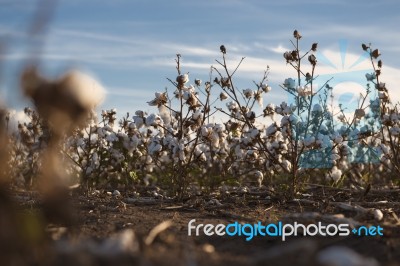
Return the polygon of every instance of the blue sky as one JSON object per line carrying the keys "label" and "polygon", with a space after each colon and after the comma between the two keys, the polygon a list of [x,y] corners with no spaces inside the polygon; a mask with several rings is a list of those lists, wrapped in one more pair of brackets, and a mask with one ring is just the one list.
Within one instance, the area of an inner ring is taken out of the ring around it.
{"label": "blue sky", "polygon": [[381,50],[384,67],[383,79],[388,83],[394,97],[400,98],[395,81],[400,74],[400,37],[398,33],[400,2],[396,0],[368,1],[282,0],[278,1],[248,0],[159,1],[117,0],[110,1],[96,0],[58,0],[50,22],[44,35],[36,40],[28,34],[33,16],[38,8],[43,11],[47,8],[46,1],[0,0],[0,40],[5,48],[1,51],[0,72],[0,90],[3,100],[8,107],[20,108],[26,104],[18,90],[18,74],[29,56],[34,45],[40,44],[41,69],[54,77],[69,68],[78,68],[95,76],[103,85],[107,92],[106,99],[101,108],[109,109],[115,106],[120,113],[133,112],[138,109],[154,112],[146,103],[152,99],[155,91],[174,90],[166,78],[176,79],[174,61],[176,53],[182,54],[182,71],[190,73],[191,82],[196,78],[208,81],[210,65],[216,65],[215,59],[220,59],[219,45],[224,44],[227,48],[231,67],[244,56],[245,60],[237,74],[237,84],[240,89],[254,88],[252,81],[260,79],[267,65],[271,67],[270,80],[273,90],[263,101],[276,103],[286,98],[279,86],[288,77],[295,77],[295,72],[287,66],[282,56],[283,52],[291,48],[290,40],[294,29],[298,29],[303,36],[302,45],[306,51],[314,41],[319,43],[319,50],[332,64],[322,61],[317,71],[321,74],[332,75],[343,72],[368,70],[370,65],[365,61],[353,68],[348,68],[362,55],[361,42],[370,43]]}

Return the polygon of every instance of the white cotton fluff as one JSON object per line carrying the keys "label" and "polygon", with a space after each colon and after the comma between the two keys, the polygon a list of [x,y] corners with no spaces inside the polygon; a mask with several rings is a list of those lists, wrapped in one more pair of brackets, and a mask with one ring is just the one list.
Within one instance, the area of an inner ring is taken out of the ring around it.
{"label": "white cotton fluff", "polygon": [[255,128],[254,128],[252,129],[251,129],[249,133],[250,133],[250,137],[254,139],[254,138],[258,136],[259,132],[259,130]]}
{"label": "white cotton fluff", "polygon": [[254,174],[255,178],[256,177],[259,188],[260,187],[262,186],[262,182],[264,178],[264,176],[262,172],[260,171],[255,171]]}
{"label": "white cotton fluff", "polygon": [[215,124],[213,128],[215,132],[220,133],[218,134],[224,133],[222,132],[226,129],[225,128],[224,124]]}
{"label": "white cotton fluff", "polygon": [[327,178],[333,180],[335,182],[336,182],[340,179],[342,175],[342,171],[341,170],[336,167],[338,166],[334,166],[331,170],[326,176]]}
{"label": "white cotton fluff", "polygon": [[200,109],[198,109],[195,113],[193,113],[192,117],[194,120],[198,120],[196,119],[202,118],[202,113]]}
{"label": "white cotton fluff", "polygon": [[271,147],[275,149],[279,149],[280,145],[278,141],[275,141],[271,143]]}
{"label": "white cotton fluff", "polygon": [[169,125],[171,122],[171,116],[167,107],[163,105],[162,105],[158,107],[159,111],[159,114],[163,121],[164,126],[165,125]]}
{"label": "white cotton fluff", "polygon": [[113,132],[109,133],[108,133],[106,137],[106,140],[110,142],[115,142],[119,140],[119,139],[115,133]]}
{"label": "white cotton fluff", "polygon": [[143,127],[144,123],[144,121],[143,117],[137,116],[133,116],[133,119],[135,124],[138,129],[141,129],[139,128]]}
{"label": "white cotton fluff", "polygon": [[322,106],[319,104],[315,104],[313,107],[313,112],[322,112],[323,110]]}
{"label": "white cotton fluff", "polygon": [[204,137],[208,137],[212,132],[212,128],[205,126],[203,126],[201,130],[202,136]]}
{"label": "white cotton fluff", "polygon": [[288,116],[283,116],[281,120],[281,127],[283,127],[289,124],[290,120],[290,117]]}
{"label": "white cotton fluff", "polygon": [[395,126],[391,128],[390,127],[390,131],[392,135],[397,136],[400,134],[400,128],[397,126]]}
{"label": "white cotton fluff", "polygon": [[211,143],[214,148],[218,148],[219,147],[219,143],[220,143],[218,134],[215,132],[213,132],[211,136]]}
{"label": "white cotton fluff", "polygon": [[336,136],[335,136],[334,140],[335,144],[339,144],[342,143],[343,139],[343,137],[339,135],[338,135]]}
{"label": "white cotton fluff", "polygon": [[105,95],[105,90],[101,84],[92,77],[84,73],[74,70],[69,72],[62,77],[60,81],[62,82],[66,89],[68,88],[76,96],[77,100],[81,102],[81,104],[85,106],[90,109],[94,108],[104,101]]}
{"label": "white cotton fluff", "polygon": [[290,78],[286,79],[285,80],[283,86],[287,88],[295,88],[296,82],[294,79]]}
{"label": "white cotton fluff", "polygon": [[163,121],[159,115],[154,114],[150,114],[146,119],[146,125],[149,126],[154,126],[163,125]]}
{"label": "white cotton fluff", "polygon": [[290,170],[291,172],[292,166],[291,162],[289,162],[289,161],[285,159],[285,160],[282,161],[282,165],[285,170],[289,172]]}
{"label": "white cotton fluff", "polygon": [[266,128],[266,132],[267,136],[270,136],[274,134],[277,130],[277,128],[276,124],[272,124]]}
{"label": "white cotton fluff", "polygon": [[304,141],[304,145],[307,147],[310,146],[315,143],[315,137],[313,136],[307,136],[306,138],[305,136],[303,143]]}

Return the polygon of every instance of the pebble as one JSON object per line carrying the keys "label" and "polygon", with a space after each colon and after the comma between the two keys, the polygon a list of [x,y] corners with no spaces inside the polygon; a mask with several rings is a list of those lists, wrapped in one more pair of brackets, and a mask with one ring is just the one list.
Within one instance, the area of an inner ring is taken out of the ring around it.
{"label": "pebble", "polygon": [[351,249],[347,247],[341,246],[334,246],[327,248],[318,253],[317,257],[317,261],[320,265],[329,266],[378,266],[379,264],[375,259],[371,258],[364,257],[359,254]]}
{"label": "pebble", "polygon": [[118,190],[114,190],[112,194],[112,196],[116,197],[120,197],[121,195],[121,194]]}
{"label": "pebble", "polygon": [[373,214],[376,221],[381,221],[383,219],[383,215],[382,211],[378,209],[374,209]]}

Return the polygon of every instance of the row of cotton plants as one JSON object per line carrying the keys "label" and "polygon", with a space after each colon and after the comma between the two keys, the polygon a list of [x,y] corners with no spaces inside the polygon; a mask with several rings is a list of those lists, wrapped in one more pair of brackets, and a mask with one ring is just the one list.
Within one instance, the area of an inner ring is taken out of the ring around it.
{"label": "row of cotton plants", "polygon": [[[388,90],[380,80],[382,65],[379,51],[363,44],[362,48],[369,54],[374,73],[366,73],[366,88],[354,113],[349,114],[343,106],[332,107],[333,90],[328,80],[316,84],[318,64],[316,55],[317,47],[316,42],[302,55],[300,50],[301,34],[296,30],[293,35],[293,50],[283,53],[288,67],[293,68],[296,77],[285,79],[279,89],[291,96],[291,101],[277,104],[268,103],[259,114],[255,110],[257,105],[262,106],[263,95],[271,91],[268,81],[269,68],[261,80],[254,83],[254,89],[240,89],[235,84],[235,76],[240,70],[241,60],[233,72],[228,71],[227,60],[228,52],[225,46],[220,46],[221,56],[217,66],[212,68],[212,78],[205,82],[191,77],[181,69],[181,55],[177,54],[177,77],[169,80],[174,89],[172,93],[166,91],[156,92],[154,98],[147,103],[159,110],[151,115],[139,110],[127,115],[118,121],[116,110],[104,110],[99,118],[92,114],[87,127],[76,130],[62,142],[60,149],[68,174],[88,188],[100,186],[127,186],[156,184],[165,188],[170,195],[182,197],[192,186],[212,190],[224,184],[241,186],[248,185],[256,187],[279,185],[290,190],[292,197],[306,182],[317,182],[329,185],[339,185],[348,184],[361,187],[371,183],[390,184],[396,181],[400,171],[399,152],[400,116],[396,105],[390,102]],[[15,180],[22,180],[26,183],[32,184],[32,177],[40,173],[40,153],[46,145],[49,132],[37,112],[27,108],[25,112],[31,121],[18,125],[18,132],[9,140],[12,147],[10,163],[14,166],[11,170]],[[213,123],[216,114],[226,118],[222,123]],[[221,102],[226,103],[222,109]]]}

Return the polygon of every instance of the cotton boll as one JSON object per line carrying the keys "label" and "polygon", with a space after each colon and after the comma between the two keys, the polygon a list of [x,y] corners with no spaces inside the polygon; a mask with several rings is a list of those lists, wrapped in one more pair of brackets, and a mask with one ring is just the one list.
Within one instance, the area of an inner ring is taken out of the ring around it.
{"label": "cotton boll", "polygon": [[176,79],[176,80],[178,83],[178,84],[182,86],[183,85],[187,83],[188,81],[189,83],[189,75],[187,74],[181,74],[183,75],[179,75]]}
{"label": "cotton boll", "polygon": [[280,145],[278,141],[275,141],[271,143],[271,147],[275,149],[279,149]]}
{"label": "cotton boll", "polygon": [[155,114],[153,114],[149,115],[146,119],[146,126],[154,126],[163,125],[163,122],[160,116]]}
{"label": "cotton boll", "polygon": [[282,154],[277,154],[276,157],[276,159],[278,163],[282,163],[283,159],[282,161]]}
{"label": "cotton boll", "polygon": [[365,112],[364,109],[356,109],[355,112],[355,117],[359,119],[360,119],[365,116]]}
{"label": "cotton boll", "polygon": [[399,114],[394,113],[393,112],[390,116],[391,121],[395,123],[399,122]]}
{"label": "cotton boll", "polygon": [[288,147],[286,143],[280,143],[280,148],[282,151],[280,152],[285,153],[286,153],[288,149]]}
{"label": "cotton boll", "polygon": [[384,144],[380,144],[379,147],[379,148],[382,152],[382,153],[386,155],[390,154],[390,147]]}
{"label": "cotton boll", "polygon": [[207,137],[211,134],[212,130],[212,129],[205,126],[203,126],[201,130],[202,135],[203,137]]}
{"label": "cotton boll", "polygon": [[291,161],[290,163],[289,161],[285,159],[285,160],[282,161],[282,165],[283,169],[289,172],[291,171],[292,167]]}
{"label": "cotton boll", "polygon": [[289,124],[290,120],[289,116],[283,116],[281,120],[281,127],[283,127]]}
{"label": "cotton boll", "polygon": [[202,113],[200,109],[198,109],[194,114],[193,112],[192,118],[195,120],[197,120],[202,117]]}
{"label": "cotton boll", "polygon": [[334,166],[326,176],[329,179],[333,180],[335,182],[339,181],[342,175],[342,171],[341,170],[336,167],[338,166]]}
{"label": "cotton boll", "polygon": [[322,112],[323,110],[322,106],[319,104],[315,104],[313,107],[313,112]]}
{"label": "cotton boll", "polygon": [[315,143],[315,137],[313,136],[307,136],[303,141],[305,146],[307,147],[310,146]]}
{"label": "cotton boll", "polygon": [[40,76],[36,68],[32,67],[25,70],[21,78],[21,86],[26,96],[32,99],[41,117],[45,118],[51,125],[54,132],[59,135],[71,130],[77,126],[84,126],[93,109],[99,105],[103,101],[105,93],[103,87],[94,79],[87,75],[77,71],[72,71],[68,72],[58,79],[50,80]]}
{"label": "cotton boll", "polygon": [[251,89],[247,89],[243,90],[243,95],[248,99],[252,97],[253,97],[254,93]]}
{"label": "cotton boll", "polygon": [[246,146],[247,146],[252,143],[252,139],[251,139],[248,137],[245,137],[241,138],[241,143],[245,145]]}
{"label": "cotton boll", "polygon": [[285,115],[289,115],[292,114],[293,110],[294,109],[290,106],[286,106],[283,110],[283,112]]}
{"label": "cotton boll", "polygon": [[214,131],[220,134],[221,133],[225,130],[225,128],[224,124],[217,124],[213,127],[214,129]]}
{"label": "cotton boll", "polygon": [[378,93],[379,99],[383,100],[387,100],[389,96],[388,97],[388,93],[383,91],[379,91]]}
{"label": "cotton boll", "polygon": [[85,174],[88,175],[89,175],[93,172],[93,168],[91,167],[87,167],[89,168],[86,168]]}
{"label": "cotton boll", "polygon": [[257,137],[259,134],[259,130],[255,128],[251,129],[249,133],[250,133],[250,137],[253,139]]}
{"label": "cotton boll", "polygon": [[186,158],[184,151],[180,150],[178,153],[179,160],[185,162]]}
{"label": "cotton boll", "polygon": [[325,135],[319,134],[318,138],[318,142],[317,143],[321,145],[322,148],[327,148],[332,146],[330,140],[329,136]]}
{"label": "cotton boll", "polygon": [[287,141],[287,138],[281,133],[283,132],[277,131],[275,135],[275,139],[279,142],[283,142]]}
{"label": "cotton boll", "polygon": [[345,170],[345,171],[349,169],[349,167],[350,167],[348,162],[345,160],[343,160],[338,163],[339,168]]}
{"label": "cotton boll", "polygon": [[155,142],[152,142],[149,147],[149,153],[152,155],[156,154],[154,153],[158,153],[162,150],[162,146],[159,143]]}
{"label": "cotton boll", "polygon": [[185,91],[183,94],[183,97],[182,98],[187,101],[188,100],[192,97],[191,93],[189,91]]}
{"label": "cotton boll", "polygon": [[290,78],[286,79],[285,80],[283,86],[287,88],[295,88],[296,81],[294,79]]}
{"label": "cotton boll", "polygon": [[337,153],[332,153],[331,156],[330,155],[332,161],[335,161],[340,159],[340,155],[336,154]]}
{"label": "cotton boll", "polygon": [[240,159],[244,157],[244,154],[241,148],[240,149],[240,145],[236,145],[235,148],[235,154],[238,159]]}
{"label": "cotton boll", "polygon": [[272,124],[266,128],[266,135],[269,136],[273,135],[276,131],[277,133],[277,127],[275,123],[273,124]]}
{"label": "cotton boll", "polygon": [[369,73],[367,73],[365,74],[367,81],[374,81],[372,80],[376,79],[376,74],[374,73],[369,74],[371,73]]}
{"label": "cotton boll", "polygon": [[165,105],[162,105],[158,107],[159,111],[159,114],[162,119],[164,125],[169,125],[171,122],[171,116],[168,109]]}
{"label": "cotton boll", "polygon": [[232,101],[230,103],[229,101],[226,105],[228,109],[228,110],[232,112],[233,111],[237,111],[239,108],[238,104]]}
{"label": "cotton boll", "polygon": [[343,142],[343,138],[339,135],[335,137],[334,140],[335,144],[339,144]]}
{"label": "cotton boll", "polygon": [[113,132],[107,132],[106,135],[106,140],[110,142],[115,142],[119,140],[118,136]]}
{"label": "cotton boll", "polygon": [[219,137],[217,133],[215,132],[214,131],[211,135],[211,144],[214,148],[218,148],[219,146]]}
{"label": "cotton boll", "polygon": [[92,109],[99,105],[103,101],[105,97],[105,91],[103,87],[96,80],[89,76],[83,73],[76,71],[71,71],[66,74],[60,81],[61,85],[65,89],[70,89],[76,96],[82,105],[88,109]]}
{"label": "cotton boll", "polygon": [[260,187],[262,186],[262,182],[264,178],[263,173],[260,171],[256,171],[255,173],[254,171],[254,176],[256,177],[259,188]]}
{"label": "cotton boll", "polygon": [[326,125],[325,124],[321,124],[319,129],[319,133],[320,132],[324,134],[328,134],[329,132],[329,131]]}
{"label": "cotton boll", "polygon": [[142,126],[143,128],[144,122],[144,118],[140,116],[133,116],[134,123],[139,130]]}
{"label": "cotton boll", "polygon": [[398,136],[400,133],[400,129],[397,125],[391,128],[390,129],[391,134],[395,136]]}
{"label": "cotton boll", "polygon": [[257,160],[258,156],[258,153],[256,151],[252,150],[248,150],[246,156],[248,158],[252,160]]}
{"label": "cotton boll", "polygon": [[203,162],[206,162],[207,161],[207,157],[206,157],[205,153],[201,153],[199,157],[199,160]]}
{"label": "cotton boll", "polygon": [[151,156],[147,156],[146,159],[145,163],[147,164],[151,164],[153,161],[152,157]]}

